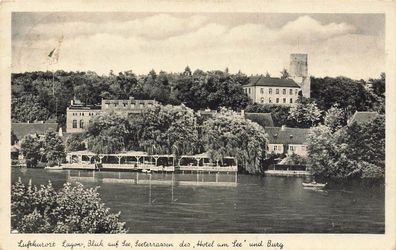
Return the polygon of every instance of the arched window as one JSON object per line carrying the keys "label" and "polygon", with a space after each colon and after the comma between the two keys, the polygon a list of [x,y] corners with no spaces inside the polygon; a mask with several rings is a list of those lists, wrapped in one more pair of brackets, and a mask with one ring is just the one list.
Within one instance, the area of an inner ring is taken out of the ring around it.
{"label": "arched window", "polygon": [[272,88],[269,88],[269,94],[272,94]]}
{"label": "arched window", "polygon": [[276,94],[279,94],[279,89],[276,89]]}
{"label": "arched window", "polygon": [[77,128],[77,120],[73,120],[73,128]]}
{"label": "arched window", "polygon": [[82,120],[80,120],[80,128],[84,128],[84,121]]}

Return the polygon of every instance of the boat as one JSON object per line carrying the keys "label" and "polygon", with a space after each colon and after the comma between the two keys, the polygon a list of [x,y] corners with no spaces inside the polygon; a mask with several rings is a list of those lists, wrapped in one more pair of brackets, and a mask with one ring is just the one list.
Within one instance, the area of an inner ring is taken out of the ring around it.
{"label": "boat", "polygon": [[145,169],[142,169],[142,173],[151,173],[151,170],[147,169],[149,170]]}
{"label": "boat", "polygon": [[303,181],[302,185],[305,187],[310,187],[319,188],[323,188],[328,184],[326,183],[318,183],[314,181],[309,183],[304,183]]}
{"label": "boat", "polygon": [[50,170],[63,170],[63,167],[61,166],[55,166],[51,167],[47,166],[43,169]]}

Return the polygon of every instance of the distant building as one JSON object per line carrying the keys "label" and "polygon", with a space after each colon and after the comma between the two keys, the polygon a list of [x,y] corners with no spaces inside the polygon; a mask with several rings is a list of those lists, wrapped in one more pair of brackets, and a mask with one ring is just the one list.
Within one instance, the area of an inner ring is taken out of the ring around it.
{"label": "distant building", "polygon": [[293,105],[297,100],[301,89],[299,85],[291,79],[284,79],[262,76],[253,76],[249,78],[249,83],[243,86],[244,92],[252,99],[254,103],[270,104]]}
{"label": "distant building", "polygon": [[352,117],[348,120],[348,124],[351,124],[355,122],[359,124],[366,123],[371,121],[375,119],[380,116],[377,112],[366,112],[356,111]]}
{"label": "distant building", "polygon": [[268,143],[267,154],[286,154],[290,155],[290,154],[294,153],[298,155],[304,156],[307,154],[306,147],[307,143],[306,140],[309,133],[310,129],[298,128],[290,128],[284,126],[280,127],[267,127],[266,131],[268,135]]}
{"label": "distant building", "polygon": [[67,108],[66,115],[66,132],[69,133],[79,133],[84,132],[92,117],[100,113],[101,112],[101,108],[102,107],[93,105],[89,106],[84,106],[80,104],[76,104],[72,101],[70,106]]}
{"label": "distant building", "polygon": [[122,113],[141,113],[144,108],[152,106],[157,104],[159,103],[155,100],[137,100],[132,97],[131,97],[127,100],[104,100],[102,99],[101,107],[101,111],[104,112],[110,112],[112,111]]}
{"label": "distant building", "polygon": [[90,105],[86,106],[76,102],[71,101],[71,105],[67,108],[66,117],[66,130],[67,134],[80,133],[85,131],[92,117],[93,117],[103,112],[113,112],[125,114],[136,114],[142,112],[144,108],[152,106],[159,103],[154,100],[137,100],[132,97],[127,100],[106,100],[102,99],[101,105]]}
{"label": "distant building", "polygon": [[307,98],[310,98],[311,87],[310,86],[310,77],[308,71],[308,55],[306,54],[291,54],[290,57],[290,65],[289,70],[290,78],[292,79],[301,87],[302,95],[303,96]]}
{"label": "distant building", "polygon": [[310,77],[308,71],[308,54],[291,54],[290,58],[289,77],[285,79],[259,75],[261,76],[251,76],[249,79],[249,83],[243,86],[244,92],[252,99],[254,103],[288,105],[292,105],[297,101],[300,91],[302,96],[309,98],[310,96]]}

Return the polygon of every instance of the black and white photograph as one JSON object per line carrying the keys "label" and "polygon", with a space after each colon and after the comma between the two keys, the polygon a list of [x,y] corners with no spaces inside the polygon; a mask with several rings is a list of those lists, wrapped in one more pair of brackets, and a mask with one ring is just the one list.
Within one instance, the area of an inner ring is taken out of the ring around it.
{"label": "black and white photograph", "polygon": [[[386,14],[378,12],[345,12],[341,13],[244,11],[136,11],[132,8],[119,11],[16,11],[10,12],[10,71],[8,87],[9,114],[2,114],[3,122],[10,122],[10,129],[5,132],[11,141],[1,143],[8,156],[9,181],[9,232],[10,236],[51,234],[60,235],[90,234],[159,235],[243,234],[362,235],[386,236],[386,176],[392,171],[385,160],[386,128],[390,84],[387,69],[387,51]],[[267,239],[253,244],[241,241],[240,249],[289,249],[281,243]],[[237,243],[194,242],[184,248],[238,247]],[[160,241],[147,241],[132,247],[156,248],[170,247]],[[76,245],[70,249],[100,247],[102,243],[90,241],[88,245]],[[19,242],[18,249],[38,246]]]}

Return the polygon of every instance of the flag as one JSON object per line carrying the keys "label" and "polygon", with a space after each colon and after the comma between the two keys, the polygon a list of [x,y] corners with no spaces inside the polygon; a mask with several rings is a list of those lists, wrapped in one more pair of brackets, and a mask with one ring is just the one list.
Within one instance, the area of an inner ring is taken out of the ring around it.
{"label": "flag", "polygon": [[58,41],[58,45],[53,49],[52,49],[48,55],[48,60],[49,64],[56,64],[58,62],[59,58],[60,47],[61,47],[63,40],[63,34],[62,36]]}

